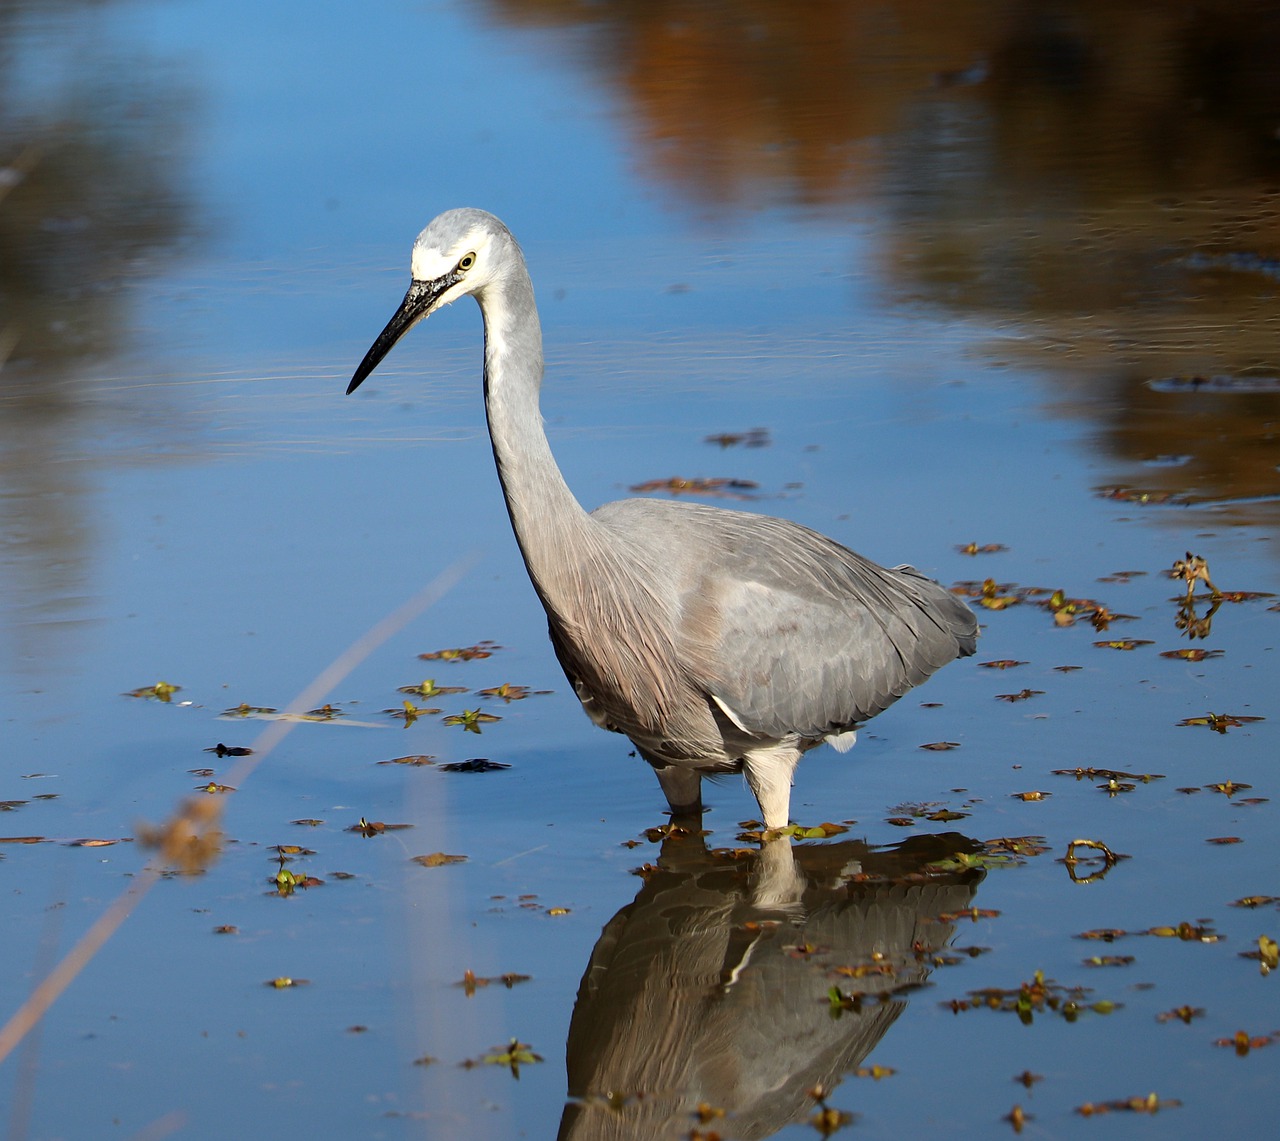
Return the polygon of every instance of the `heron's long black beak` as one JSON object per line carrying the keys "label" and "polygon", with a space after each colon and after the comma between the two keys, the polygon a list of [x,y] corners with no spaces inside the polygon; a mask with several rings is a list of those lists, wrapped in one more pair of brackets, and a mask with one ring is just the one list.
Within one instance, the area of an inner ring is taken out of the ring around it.
{"label": "heron's long black beak", "polygon": [[447,277],[436,281],[425,281],[413,280],[400,306],[367,353],[356,370],[346,391],[350,395],[377,366],[403,334],[419,320],[429,314],[438,298],[451,282]]}

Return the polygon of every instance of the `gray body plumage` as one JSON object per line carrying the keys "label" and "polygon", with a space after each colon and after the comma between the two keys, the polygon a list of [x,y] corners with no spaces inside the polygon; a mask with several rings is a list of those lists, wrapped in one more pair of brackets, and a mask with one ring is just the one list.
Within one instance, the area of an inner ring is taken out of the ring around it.
{"label": "gray body plumage", "polygon": [[501,221],[479,210],[454,210],[433,220],[414,245],[412,283],[403,303],[357,370],[348,391],[354,389],[409,327],[442,305],[470,292],[480,304],[485,324],[485,399],[494,454],[512,525],[535,589],[546,610],[557,657],[593,721],[628,736],[655,771],[674,811],[699,811],[701,775],[743,769],[770,829],[787,824],[792,771],[803,752],[826,740],[848,749],[855,729],[949,661],[974,651],[978,625],[968,606],[911,567],[883,568],[819,534],[786,520],[680,502],[625,499],[585,513],[563,481],[546,438],[537,401],[543,366],[540,328],[530,279],[519,247]]}

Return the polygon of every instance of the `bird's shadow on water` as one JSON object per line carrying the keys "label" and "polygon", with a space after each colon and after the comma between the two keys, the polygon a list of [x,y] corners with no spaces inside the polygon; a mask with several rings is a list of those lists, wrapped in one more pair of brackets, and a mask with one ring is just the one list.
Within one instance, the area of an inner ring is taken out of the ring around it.
{"label": "bird's shadow on water", "polygon": [[658,861],[641,870],[644,882],[635,899],[605,925],[580,984],[567,1040],[568,1101],[558,1135],[560,1141],[668,1137],[692,1122],[699,1106],[719,1114],[716,1131],[742,1139],[765,1138],[815,1112],[814,1087],[830,1091],[871,1052],[907,1006],[906,993],[924,985],[955,932],[946,915],[969,907],[985,872],[957,864],[953,857],[978,851],[982,845],[959,834],[919,836],[891,848],[874,849],[863,841],[796,846],[778,839],[758,850],[711,850],[697,833],[673,831],[663,842]]}

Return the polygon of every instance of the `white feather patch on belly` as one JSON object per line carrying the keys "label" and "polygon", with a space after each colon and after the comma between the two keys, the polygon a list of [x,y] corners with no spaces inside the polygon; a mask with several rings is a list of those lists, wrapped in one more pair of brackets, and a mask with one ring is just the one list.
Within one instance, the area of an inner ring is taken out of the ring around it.
{"label": "white feather patch on belly", "polygon": [[844,753],[853,747],[856,742],[857,734],[857,729],[850,729],[842,732],[827,735],[825,740],[839,752]]}

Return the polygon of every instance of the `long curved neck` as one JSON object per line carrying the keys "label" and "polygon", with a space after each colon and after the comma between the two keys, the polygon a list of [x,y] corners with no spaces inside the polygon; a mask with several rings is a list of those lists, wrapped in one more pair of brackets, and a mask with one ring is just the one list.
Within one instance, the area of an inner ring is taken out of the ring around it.
{"label": "long curved neck", "polygon": [[478,297],[485,324],[485,404],[493,452],[510,519],[532,582],[547,608],[561,611],[567,600],[564,595],[568,553],[589,550],[592,523],[565,483],[546,438],[538,400],[543,370],[541,333],[531,281],[522,264],[516,271],[488,286]]}

